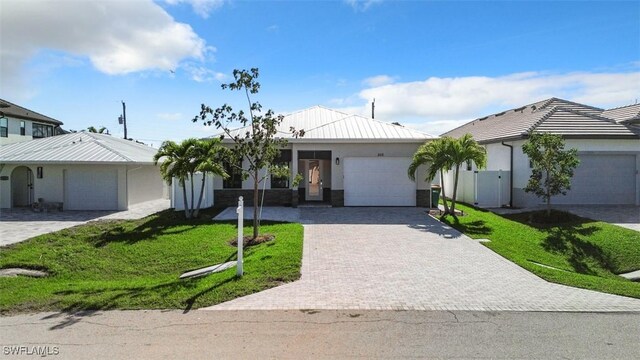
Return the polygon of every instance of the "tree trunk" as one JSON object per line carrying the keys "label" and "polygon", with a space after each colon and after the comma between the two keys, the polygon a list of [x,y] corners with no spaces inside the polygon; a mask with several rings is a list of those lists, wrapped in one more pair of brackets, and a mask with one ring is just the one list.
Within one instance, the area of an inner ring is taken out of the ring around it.
{"label": "tree trunk", "polygon": [[443,172],[444,174],[444,169],[441,169],[440,171],[441,183],[441,193],[445,211],[444,213],[445,215],[449,213],[448,203],[447,203],[445,191],[444,177]]}
{"label": "tree trunk", "polygon": [[455,212],[455,208],[457,192],[458,181],[459,175],[459,171],[460,165],[456,165],[455,169],[454,178],[454,182],[453,195],[451,203],[450,214],[454,217],[456,217]]}
{"label": "tree trunk", "polygon": [[186,183],[184,182],[182,183],[183,193],[183,202],[185,214],[185,218],[188,219],[190,219],[187,203],[187,198]]}
{"label": "tree trunk", "polygon": [[189,218],[192,218],[193,216],[194,202],[194,173],[191,173],[190,176],[190,180],[191,196],[191,200],[189,208],[190,215]]}
{"label": "tree trunk", "polygon": [[254,197],[253,206],[253,239],[256,239],[258,237],[259,229],[258,216],[257,218],[258,212],[258,208],[259,194],[258,190],[259,186],[259,171],[257,168],[254,172],[254,194],[253,199]]}
{"label": "tree trunk", "polygon": [[203,172],[202,179],[201,189],[200,190],[200,194],[197,206],[194,213],[193,212],[193,217],[196,218],[198,217],[205,188],[205,185],[206,173]]}
{"label": "tree trunk", "polygon": [[551,214],[551,197],[550,193],[549,176],[547,171],[546,178],[546,198],[547,202],[546,211],[547,218],[549,218]]}

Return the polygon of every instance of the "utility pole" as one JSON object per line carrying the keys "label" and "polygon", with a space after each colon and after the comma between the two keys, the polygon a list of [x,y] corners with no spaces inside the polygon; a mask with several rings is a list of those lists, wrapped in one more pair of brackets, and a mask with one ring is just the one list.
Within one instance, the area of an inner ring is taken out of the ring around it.
{"label": "utility pole", "polygon": [[122,114],[119,118],[119,124],[124,125],[124,139],[127,139],[127,134],[126,115],[126,106],[124,101],[122,101],[122,108],[123,106]]}
{"label": "utility pole", "polygon": [[375,120],[375,98],[374,98],[372,103],[371,106],[372,115],[371,115],[373,120],[374,118]]}

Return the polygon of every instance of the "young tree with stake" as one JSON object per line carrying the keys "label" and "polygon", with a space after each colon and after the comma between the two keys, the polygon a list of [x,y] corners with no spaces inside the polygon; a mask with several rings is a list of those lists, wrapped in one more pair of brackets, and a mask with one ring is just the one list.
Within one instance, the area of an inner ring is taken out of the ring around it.
{"label": "young tree with stake", "polygon": [[[276,136],[279,124],[283,121],[283,115],[277,115],[270,109],[263,113],[262,106],[259,102],[253,102],[250,96],[259,93],[260,84],[257,80],[259,73],[257,67],[250,70],[233,70],[234,82],[222,85],[222,89],[244,92],[248,106],[248,114],[242,110],[234,111],[232,107],[226,104],[214,109],[202,103],[200,113],[192,122],[201,122],[207,126],[214,126],[222,131],[221,140],[228,138],[234,143],[232,151],[228,153],[230,164],[241,164],[244,159],[247,166],[237,169],[243,173],[243,178],[250,177],[253,182],[253,239],[259,235],[258,207],[259,201],[259,185],[268,175],[260,176],[260,169],[269,169],[276,176],[282,176],[283,170],[272,165],[277,157],[281,148],[286,146],[288,140]],[[240,123],[246,130],[234,132],[230,127],[232,123]],[[303,136],[305,131],[289,128],[290,132],[294,137]],[[287,168],[285,176],[289,176]]]}

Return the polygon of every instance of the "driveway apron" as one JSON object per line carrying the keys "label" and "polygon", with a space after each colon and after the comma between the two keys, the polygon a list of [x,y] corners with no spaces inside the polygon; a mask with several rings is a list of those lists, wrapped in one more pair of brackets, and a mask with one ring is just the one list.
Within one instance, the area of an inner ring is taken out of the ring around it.
{"label": "driveway apron", "polygon": [[301,208],[301,220],[304,224],[304,238],[302,272],[300,280],[208,308],[209,310],[332,309],[429,310],[533,311],[640,311],[640,300],[554,284],[541,279],[500,256],[484,246],[425,214],[425,209],[414,208]]}

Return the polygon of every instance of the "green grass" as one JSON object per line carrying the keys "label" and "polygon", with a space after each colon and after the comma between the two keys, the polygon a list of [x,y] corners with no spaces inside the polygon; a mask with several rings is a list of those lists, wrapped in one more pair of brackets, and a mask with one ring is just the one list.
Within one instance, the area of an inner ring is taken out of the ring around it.
{"label": "green grass", "polygon": [[[275,235],[275,240],[246,248],[244,252],[245,277],[237,278],[235,268],[196,279],[178,280],[182,272],[236,259],[236,249],[227,243],[237,235],[235,223],[212,223],[210,213],[205,212],[198,220],[186,221],[181,218],[182,213],[167,211],[136,221],[109,221],[95,222],[36,237],[24,242],[0,249],[0,268],[20,267],[45,270],[51,274],[45,278],[30,278],[24,277],[0,278],[0,313],[7,313],[50,310],[57,311],[71,311],[101,309],[191,309],[220,303],[298,279],[300,275],[303,231],[301,224],[263,222],[261,233]],[[251,234],[251,227],[245,227],[245,234]]]}
{"label": "green grass", "polygon": [[[640,283],[630,281],[615,275],[640,269],[640,233],[632,230],[597,221],[571,215],[559,224],[529,224],[531,213],[515,214],[502,216],[483,210],[460,204],[455,206],[466,213],[456,221],[450,217],[444,221],[472,238],[489,238],[491,242],[482,244],[513,262],[547,280],[552,282],[609,293],[640,298]],[[548,269],[533,263],[544,264],[561,270]]]}

